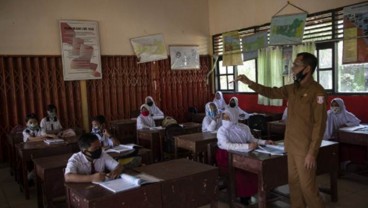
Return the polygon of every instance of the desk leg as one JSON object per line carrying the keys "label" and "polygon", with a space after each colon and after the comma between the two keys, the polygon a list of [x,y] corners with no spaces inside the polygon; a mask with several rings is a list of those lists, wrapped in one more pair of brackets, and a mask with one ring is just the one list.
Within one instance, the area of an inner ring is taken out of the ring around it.
{"label": "desk leg", "polygon": [[41,180],[37,175],[36,178],[36,182],[37,196],[38,206],[39,208],[43,208],[44,207],[43,200],[43,194]]}
{"label": "desk leg", "polygon": [[228,194],[229,200],[229,207],[232,208],[234,207],[235,195],[235,175],[233,165],[233,155],[230,153],[228,153],[228,162],[229,182],[228,186],[229,188]]}
{"label": "desk leg", "polygon": [[27,173],[27,163],[24,159],[23,157],[22,162],[22,167],[23,171],[22,169],[23,184],[23,188],[25,196],[25,200],[26,199],[28,200],[30,197],[28,182]]}
{"label": "desk leg", "polygon": [[338,171],[332,171],[334,172],[330,172],[330,183],[331,197],[331,201],[336,202],[338,201],[338,192],[337,183],[338,175]]}
{"label": "desk leg", "polygon": [[258,207],[261,208],[266,208],[266,192],[263,187],[264,183],[263,178],[260,173],[258,176]]}

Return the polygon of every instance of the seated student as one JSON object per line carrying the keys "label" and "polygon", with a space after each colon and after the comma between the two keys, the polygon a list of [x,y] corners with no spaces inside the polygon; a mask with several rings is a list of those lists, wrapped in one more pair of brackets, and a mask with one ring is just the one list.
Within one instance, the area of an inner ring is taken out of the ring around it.
{"label": "seated student", "polygon": [[26,126],[27,126],[23,131],[23,141],[26,142],[42,141],[47,137],[52,137],[52,138],[56,137],[55,135],[51,134],[47,134],[38,124],[38,118],[35,113],[31,113],[27,115],[26,116]]}
{"label": "seated student", "polygon": [[208,102],[205,106],[206,115],[203,119],[202,124],[202,132],[209,132],[216,131],[220,128],[221,124],[220,113],[219,113],[216,105],[212,102]]}
{"label": "seated student", "polygon": [[227,105],[223,97],[223,95],[221,91],[217,91],[215,95],[215,97],[213,101],[217,107],[218,111],[220,112],[224,111]]}
{"label": "seated student", "polygon": [[326,128],[324,136],[324,139],[327,140],[336,137],[337,132],[339,128],[349,126],[358,126],[361,122],[355,115],[350,112],[346,110],[346,107],[343,100],[340,98],[335,98],[331,101],[331,105],[330,110],[327,111],[327,117]]}
{"label": "seated student", "polygon": [[164,114],[157,106],[156,106],[154,101],[152,97],[151,96],[147,96],[145,99],[145,104],[147,104],[149,106],[150,110],[151,116],[162,116],[163,118]]}
{"label": "seated student", "polygon": [[227,107],[229,111],[230,111],[235,115],[238,120],[245,120],[249,118],[252,114],[250,114],[244,111],[239,107],[238,102],[238,98],[236,97],[232,97],[229,102],[228,107]]}
{"label": "seated student", "polygon": [[99,115],[92,118],[92,129],[91,133],[95,134],[96,135],[103,146],[105,148],[110,148],[114,146],[116,146],[120,144],[119,140],[114,137],[106,127],[105,129],[105,124],[106,120],[104,116],[100,115]]}
{"label": "seated student", "polygon": [[147,104],[142,104],[140,108],[140,114],[137,118],[137,130],[142,129],[149,129],[151,127],[155,127],[155,123],[151,115],[150,108]]}
{"label": "seated student", "polygon": [[286,121],[287,117],[287,111],[288,107],[286,107],[283,113],[282,118],[281,120],[284,121]]}
{"label": "seated student", "polygon": [[[78,141],[80,152],[73,154],[69,159],[66,166],[64,176],[66,182],[92,182],[103,181],[107,178],[113,179],[118,177],[121,173],[124,167],[102,150],[100,141],[96,135],[91,133],[86,133],[81,136]],[[111,172],[105,175],[105,169],[107,169]]]}
{"label": "seated student", "polygon": [[46,132],[57,133],[61,131],[63,127],[62,126],[59,120],[56,115],[57,110],[55,105],[51,104],[50,103],[47,107],[47,116],[42,119],[40,123],[40,127],[46,131]]}
{"label": "seated student", "polygon": [[[221,173],[227,173],[228,169],[228,155],[227,150],[233,150],[237,151],[252,150],[256,148],[260,143],[261,145],[268,144],[273,144],[273,140],[263,140],[254,138],[248,126],[237,122],[236,115],[227,109],[222,113],[222,125],[219,129],[217,133],[218,145],[219,148],[216,153],[216,158],[217,164],[219,168]],[[237,196],[239,196],[242,204],[248,205],[251,196],[257,193],[258,182],[257,175],[252,173],[240,170],[235,171],[236,190]]]}

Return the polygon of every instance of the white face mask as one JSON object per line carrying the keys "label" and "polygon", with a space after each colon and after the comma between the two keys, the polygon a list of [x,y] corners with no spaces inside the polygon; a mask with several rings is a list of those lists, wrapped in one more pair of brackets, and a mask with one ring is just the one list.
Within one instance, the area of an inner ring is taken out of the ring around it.
{"label": "white face mask", "polygon": [[222,120],[222,126],[225,126],[223,127],[228,128],[232,126],[234,124],[230,121],[226,120]]}
{"label": "white face mask", "polygon": [[337,114],[341,112],[341,108],[339,107],[331,107],[330,109],[333,113]]}

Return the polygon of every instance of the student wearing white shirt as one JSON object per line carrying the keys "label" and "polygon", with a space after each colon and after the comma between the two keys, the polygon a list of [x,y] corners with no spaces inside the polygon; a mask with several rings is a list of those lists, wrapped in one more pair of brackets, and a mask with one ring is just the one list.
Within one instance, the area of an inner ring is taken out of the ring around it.
{"label": "student wearing white shirt", "polygon": [[44,141],[43,140],[47,137],[55,137],[55,135],[51,134],[47,134],[38,124],[38,118],[35,113],[31,113],[26,116],[26,126],[27,126],[23,131],[23,142]]}
{"label": "student wearing white shirt", "polygon": [[[113,179],[119,176],[123,169],[123,166],[121,165],[110,156],[102,150],[101,145],[97,136],[91,133],[88,133],[81,136],[78,141],[78,144],[81,151],[72,155],[69,159],[66,167],[64,177],[66,182],[91,182],[104,181],[106,177]],[[111,172],[105,175],[105,169],[107,169]]]}
{"label": "student wearing white shirt", "polygon": [[92,118],[92,128],[91,133],[92,133],[96,135],[103,146],[105,148],[110,148],[114,146],[116,146],[120,144],[119,140],[115,138],[112,134],[105,126],[106,120],[104,116],[103,115],[99,115]]}
{"label": "student wearing white shirt", "polygon": [[346,110],[346,107],[343,100],[340,98],[335,98],[331,101],[331,105],[330,110],[327,111],[327,117],[326,128],[324,136],[324,139],[327,140],[332,138],[336,136],[337,131],[339,128],[348,126],[349,127],[353,126],[357,126],[360,124],[361,120],[356,117],[355,115],[350,112]]}
{"label": "student wearing white shirt", "polygon": [[223,95],[221,91],[217,91],[215,95],[215,97],[213,101],[217,107],[218,111],[220,112],[224,111],[227,105],[223,97]]}
{"label": "student wearing white shirt", "polygon": [[221,122],[220,113],[219,113],[216,105],[212,102],[208,102],[205,106],[206,115],[203,120],[202,123],[202,132],[209,132],[216,131],[220,128],[221,124]]}
{"label": "student wearing white shirt", "polygon": [[[255,149],[260,144],[273,144],[272,140],[267,140],[256,139],[251,133],[250,129],[247,125],[237,122],[237,115],[226,109],[222,115],[222,125],[219,129],[217,133],[218,145],[219,148],[216,153],[216,158],[217,164],[219,168],[221,173],[227,173],[228,169],[228,150],[243,151],[249,151]],[[236,190],[237,196],[239,196],[243,205],[248,205],[250,197],[257,193],[258,182],[257,175],[249,172],[239,170],[235,170],[236,182]]]}
{"label": "student wearing white shirt", "polygon": [[249,118],[252,114],[250,114],[241,109],[238,104],[238,98],[236,97],[232,97],[229,102],[228,107],[227,107],[229,111],[231,111],[235,116],[234,120],[235,119],[240,120],[245,120]]}
{"label": "student wearing white shirt", "polygon": [[47,132],[57,133],[61,131],[63,127],[62,126],[59,119],[58,119],[56,114],[57,112],[56,106],[52,104],[49,104],[47,107],[47,116],[42,119],[40,123],[41,128],[45,130]]}
{"label": "student wearing white shirt", "polygon": [[137,118],[137,130],[142,129],[149,129],[150,127],[154,127],[156,126],[154,121],[151,115],[150,109],[152,109],[146,104],[142,104],[140,108],[140,114]]}
{"label": "student wearing white shirt", "polygon": [[148,105],[150,109],[149,108],[151,115],[152,116],[158,117],[164,116],[164,114],[156,105],[152,97],[151,96],[147,96],[145,99],[145,104],[147,104]]}

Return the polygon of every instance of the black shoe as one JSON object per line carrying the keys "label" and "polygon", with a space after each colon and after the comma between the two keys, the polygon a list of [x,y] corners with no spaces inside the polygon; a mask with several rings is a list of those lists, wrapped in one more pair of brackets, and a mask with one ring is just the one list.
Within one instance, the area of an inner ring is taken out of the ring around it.
{"label": "black shoe", "polygon": [[250,202],[251,197],[240,197],[240,203],[246,206],[247,206],[251,203]]}

